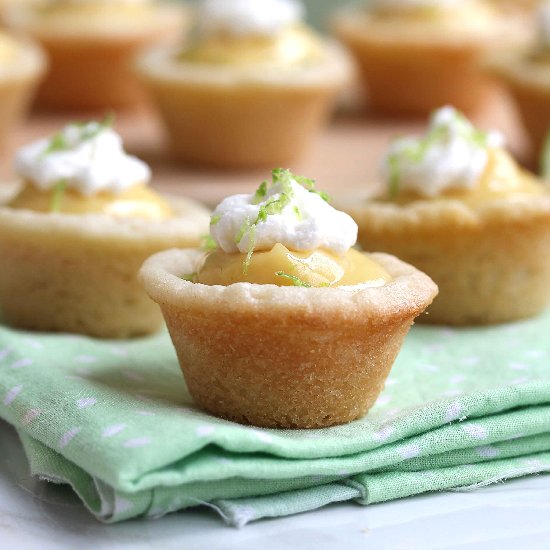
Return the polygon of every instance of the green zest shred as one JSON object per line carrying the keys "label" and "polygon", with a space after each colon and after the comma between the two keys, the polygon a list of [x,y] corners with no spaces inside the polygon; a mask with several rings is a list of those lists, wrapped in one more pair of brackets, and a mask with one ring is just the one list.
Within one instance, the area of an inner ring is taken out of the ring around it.
{"label": "green zest shred", "polygon": [[67,150],[69,149],[69,145],[63,133],[62,132],[58,132],[53,135],[49,142],[47,147],[44,150],[41,155],[42,158],[52,153]]}
{"label": "green zest shred", "polygon": [[[80,122],[73,122],[68,126],[74,126],[81,129],[80,141],[86,141],[92,139],[102,132],[104,129],[112,127],[114,123],[114,113],[108,113],[102,121],[98,122],[96,127],[91,128],[90,126],[94,121]],[[63,131],[61,131],[54,134],[50,140],[47,146],[42,153],[40,157],[45,157],[53,153],[70,150],[71,146],[66,138]]]}
{"label": "green zest shred", "polygon": [[188,275],[184,275],[179,278],[183,280],[185,281],[194,283],[197,282],[198,274],[199,273],[195,272]]}
{"label": "green zest shred", "polygon": [[253,200],[253,204],[257,205],[258,204],[263,201],[267,194],[268,187],[268,183],[267,181],[263,181],[258,188],[255,193]]}
{"label": "green zest shred", "polygon": [[53,188],[51,201],[50,206],[50,212],[54,213],[60,211],[65,193],[67,188],[67,181],[63,178],[58,181]]}
{"label": "green zest shred", "polygon": [[214,215],[211,217],[210,224],[212,226],[214,226],[218,224],[222,217],[221,215]]}
{"label": "green zest shred", "polygon": [[217,249],[219,247],[214,239],[210,234],[206,234],[201,237],[202,242],[201,247],[201,249],[205,252],[211,252]]}
{"label": "green zest shred", "polygon": [[278,271],[277,273],[276,271],[276,276],[280,277],[285,278],[291,281],[294,286],[300,287],[311,288],[311,285],[298,277],[293,275],[288,274],[282,271]]}
{"label": "green zest shred", "polygon": [[316,184],[315,180],[301,176],[294,176],[294,180],[305,188],[312,193],[319,195],[325,202],[330,203],[330,198],[328,194],[322,191],[316,189]]}
{"label": "green zest shred", "polygon": [[101,133],[104,129],[111,128],[114,124],[115,118],[113,113],[109,111],[103,120],[99,122],[95,128],[91,127],[91,122],[81,123],[83,129],[80,138],[83,142],[84,141],[92,139]]}

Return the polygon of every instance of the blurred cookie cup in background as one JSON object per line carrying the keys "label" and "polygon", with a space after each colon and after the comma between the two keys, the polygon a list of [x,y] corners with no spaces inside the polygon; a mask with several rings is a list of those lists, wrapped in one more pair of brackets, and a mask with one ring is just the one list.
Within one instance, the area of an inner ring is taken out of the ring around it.
{"label": "blurred cookie cup in background", "polygon": [[333,17],[332,26],[335,34],[351,51],[358,65],[367,94],[368,104],[374,111],[394,115],[423,115],[446,104],[451,104],[464,111],[470,113],[484,108],[499,88],[483,68],[488,54],[517,42],[524,43],[526,33],[525,24],[482,0],[371,0],[341,10]]}
{"label": "blurred cookie cup in background", "polygon": [[520,168],[504,148],[504,138],[500,133],[479,131],[462,115],[450,106],[434,112],[426,133],[420,137],[404,137],[394,141],[383,158],[381,165],[381,184],[377,193],[366,200],[356,196],[337,204],[355,219],[359,227],[359,244],[395,255],[428,274],[439,286],[440,294],[422,318],[423,322],[457,325],[478,325],[506,322],[537,315],[550,303],[550,189],[535,176]]}
{"label": "blurred cookie cup in background", "polygon": [[47,66],[45,56],[39,47],[28,40],[19,38],[0,30],[0,149],[4,146],[11,132],[21,123],[24,118],[39,82],[43,76]]}
{"label": "blurred cookie cup in background", "polygon": [[266,165],[284,165],[301,155],[326,122],[337,94],[351,78],[351,67],[347,56],[340,47],[322,38],[302,23],[303,6],[294,0],[204,0],[199,4],[197,27],[193,36],[184,46],[176,49],[157,49],[146,54],[138,61],[137,70],[153,96],[166,127],[173,157],[184,162],[224,167],[246,167]]}
{"label": "blurred cookie cup in background", "polygon": [[16,155],[15,168],[20,180],[18,186],[0,202],[0,255],[2,262],[0,273],[0,307],[4,322],[21,329],[79,333],[102,338],[122,338],[150,333],[161,327],[162,319],[159,309],[146,295],[137,280],[137,271],[147,257],[158,251],[180,246],[199,246],[201,235],[208,231],[208,213],[200,205],[185,199],[169,200],[156,193],[148,185],[151,175],[148,166],[140,160],[125,153],[120,136],[112,129],[110,120],[100,122],[72,123],[52,136],[26,145]]}
{"label": "blurred cookie cup in background", "polygon": [[127,107],[138,104],[144,100],[144,94],[132,70],[132,60],[142,49],[157,44],[172,43],[181,38],[189,23],[189,12],[184,6],[159,0],[44,0],[35,4],[13,6],[7,12],[8,23],[13,29],[28,34],[42,44],[50,59],[50,69],[39,91],[37,102],[40,107],[58,110],[82,110]]}
{"label": "blurred cookie cup in background", "polygon": [[536,25],[533,29],[534,40],[530,47],[517,50],[494,59],[492,65],[494,71],[502,80],[510,92],[518,109],[521,120],[530,140],[531,150],[531,161],[539,158],[544,143],[550,129],[550,2],[543,2],[538,10]]}

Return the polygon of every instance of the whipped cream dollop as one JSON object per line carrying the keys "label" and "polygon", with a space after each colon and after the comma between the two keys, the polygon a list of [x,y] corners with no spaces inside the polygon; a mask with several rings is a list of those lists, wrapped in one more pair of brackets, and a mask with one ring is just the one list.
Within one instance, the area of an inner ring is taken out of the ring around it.
{"label": "whipped cream dollop", "polygon": [[203,0],[199,6],[200,31],[206,34],[225,33],[233,35],[262,35],[273,36],[283,29],[302,20],[304,13],[303,5],[293,0]]}
{"label": "whipped cream dollop", "polygon": [[448,190],[465,190],[474,188],[485,170],[489,158],[488,149],[504,146],[505,142],[503,135],[496,131],[484,132],[477,129],[461,114],[451,107],[445,107],[433,113],[427,133],[421,137],[405,137],[394,141],[383,159],[381,170],[382,179],[389,187],[391,195],[401,191],[410,191],[426,197],[435,197]]}
{"label": "whipped cream dollop", "polygon": [[538,9],[537,20],[537,44],[539,48],[545,51],[550,50],[550,1],[542,2]]}
{"label": "whipped cream dollop", "polygon": [[145,184],[149,182],[151,175],[149,167],[142,161],[125,153],[120,135],[113,130],[108,122],[89,122],[81,124],[70,124],[52,137],[38,140],[22,148],[17,152],[15,160],[15,169],[21,178],[42,190],[52,189],[62,181],[67,188],[75,190],[85,196],[90,196],[100,192],[106,192],[118,194],[138,183]]}
{"label": "whipped cream dollop", "polygon": [[272,184],[263,183],[255,194],[241,194],[228,197],[219,204],[212,217],[211,236],[220,248],[227,253],[246,253],[252,251],[269,250],[278,242],[293,251],[307,251],[321,248],[343,256],[356,242],[358,229],[356,224],[350,216],[333,208],[322,194],[318,194],[313,187],[313,181],[293,176],[288,170],[275,170]]}

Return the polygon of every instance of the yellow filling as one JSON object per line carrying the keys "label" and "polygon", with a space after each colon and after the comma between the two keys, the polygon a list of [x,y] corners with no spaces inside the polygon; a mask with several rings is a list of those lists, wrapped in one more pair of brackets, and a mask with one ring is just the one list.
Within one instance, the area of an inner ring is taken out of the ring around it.
{"label": "yellow filling", "polygon": [[380,6],[376,8],[368,8],[370,16],[382,21],[401,20],[407,22],[422,22],[444,24],[448,24],[454,26],[458,26],[463,24],[480,26],[489,22],[495,17],[495,11],[489,4],[482,2],[465,2],[459,5],[455,6],[396,6],[390,4],[386,6]]}
{"label": "yellow filling", "polygon": [[288,66],[313,62],[322,56],[322,44],[315,34],[302,25],[296,25],[283,30],[274,37],[257,35],[241,36],[235,36],[219,33],[199,41],[181,53],[179,57],[181,61],[204,64],[210,64],[242,66],[260,64],[272,66]]}
{"label": "yellow filling", "polygon": [[[473,206],[480,205],[490,200],[501,199],[513,200],[527,196],[543,195],[547,192],[535,176],[521,169],[508,153],[502,149],[490,149],[489,158],[485,170],[476,186],[472,189],[447,191],[438,198],[458,199]],[[392,201],[400,204],[404,204],[420,200],[425,200],[426,198],[416,193],[410,192],[402,192]]]}
{"label": "yellow filling", "polygon": [[3,33],[0,33],[0,63],[4,63],[12,61],[17,57],[18,51],[18,44],[10,37]]}
{"label": "yellow filling", "polygon": [[174,216],[174,212],[168,203],[160,196],[145,185],[138,184],[117,195],[104,192],[89,196],[84,196],[73,190],[69,189],[59,193],[54,190],[42,191],[31,185],[26,185],[18,195],[7,206],[16,209],[25,209],[45,213],[57,212],[67,214],[106,214],[114,217],[129,218],[140,218],[153,221],[167,219]]}
{"label": "yellow filling", "polygon": [[196,282],[208,285],[221,285],[226,286],[240,282],[259,284],[271,284],[279,286],[296,286],[329,287],[360,285],[373,287],[382,286],[393,279],[386,270],[367,255],[351,248],[344,256],[339,256],[324,250],[301,252],[291,251],[281,244],[276,244],[271,250],[255,252],[252,256],[248,268],[243,270],[246,255],[236,254],[227,254],[219,250],[212,252],[206,259],[204,264],[195,278]]}
{"label": "yellow filling", "polygon": [[86,25],[91,19],[107,17],[106,24],[112,23],[119,20],[127,20],[130,18],[142,18],[149,15],[151,8],[151,3],[147,2],[131,4],[112,2],[77,2],[61,0],[57,0],[43,5],[39,5],[35,8],[38,14],[50,23],[55,23],[63,21],[73,24],[81,24]]}

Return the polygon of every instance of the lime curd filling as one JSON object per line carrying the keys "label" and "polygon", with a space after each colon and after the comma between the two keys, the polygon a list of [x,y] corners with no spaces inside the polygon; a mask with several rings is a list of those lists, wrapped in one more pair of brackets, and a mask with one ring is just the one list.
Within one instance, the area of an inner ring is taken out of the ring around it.
{"label": "lime curd filling", "polygon": [[261,64],[262,65],[284,67],[312,63],[322,57],[322,45],[320,39],[306,27],[300,24],[295,24],[272,34],[234,34],[221,31],[213,34],[200,37],[193,43],[179,54],[178,59],[185,62],[216,65],[244,66]]}
{"label": "lime curd filling", "polygon": [[196,282],[207,285],[221,285],[226,286],[241,282],[257,284],[270,284],[280,286],[326,287],[343,287],[360,285],[367,287],[379,287],[390,281],[391,277],[385,269],[365,254],[353,249],[340,256],[325,250],[303,251],[292,251],[281,244],[276,244],[271,250],[254,252],[247,269],[242,269],[247,255],[237,254],[228,254],[220,250],[210,253],[196,277]]}
{"label": "lime curd filling", "polygon": [[16,42],[11,38],[3,33],[0,32],[0,64],[10,63],[17,58],[18,50],[18,46]]}
{"label": "lime curd filling", "polygon": [[35,12],[46,21],[51,23],[55,23],[59,21],[69,21],[75,24],[86,24],[89,17],[108,17],[114,21],[121,18],[143,18],[149,14],[153,3],[149,0],[92,0],[86,1],[64,0],[50,0],[49,2],[41,3],[34,7]]}
{"label": "lime curd filling", "polygon": [[383,22],[400,21],[415,23],[432,23],[455,26],[465,24],[469,26],[483,27],[494,19],[495,15],[494,11],[486,2],[474,0],[446,1],[426,1],[410,2],[399,0],[377,0],[366,7],[368,17]]}
{"label": "lime curd filling", "polygon": [[160,221],[168,219],[175,215],[173,210],[167,202],[159,195],[143,184],[137,184],[118,194],[102,192],[89,196],[85,196],[72,189],[63,189],[41,190],[32,184],[26,184],[18,194],[6,205],[11,208],[29,210],[42,213],[85,214],[104,214],[119,218],[138,218],[153,221]]}

